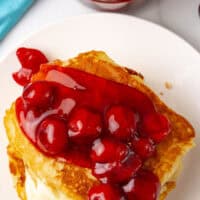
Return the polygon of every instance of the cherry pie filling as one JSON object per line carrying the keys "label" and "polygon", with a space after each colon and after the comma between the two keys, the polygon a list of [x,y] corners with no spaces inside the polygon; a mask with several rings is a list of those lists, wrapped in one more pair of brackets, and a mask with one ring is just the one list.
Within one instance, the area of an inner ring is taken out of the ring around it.
{"label": "cherry pie filling", "polygon": [[[163,115],[157,112],[151,100],[145,94],[134,88],[75,69],[67,67],[52,66],[46,71],[45,80],[39,81],[31,82],[31,76],[39,71],[40,64],[48,62],[46,58],[40,51],[33,49],[19,48],[16,52],[22,67],[19,71],[13,74],[14,80],[24,87],[22,95],[16,101],[16,112],[20,127],[26,136],[38,150],[50,157],[61,158],[68,163],[72,163],[85,168],[90,168],[94,176],[99,180],[100,184],[91,188],[88,194],[88,200],[156,200],[158,196],[160,188],[160,183],[158,178],[150,171],[143,169],[143,164],[145,160],[155,155],[156,151],[156,145],[165,139],[170,131],[170,125],[168,119]],[[29,73],[21,75],[24,70],[28,70]]]}

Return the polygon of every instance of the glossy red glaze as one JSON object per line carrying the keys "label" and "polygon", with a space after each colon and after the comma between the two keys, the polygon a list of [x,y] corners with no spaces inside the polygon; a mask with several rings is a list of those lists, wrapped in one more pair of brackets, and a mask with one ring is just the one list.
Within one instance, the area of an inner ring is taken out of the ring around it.
{"label": "glossy red glaze", "polygon": [[101,139],[96,139],[93,144],[92,146],[91,153],[91,158],[93,162],[107,163],[108,162],[118,162],[124,159],[125,159],[129,152],[129,147],[125,144],[121,142],[115,140],[111,138],[105,138]]}
{"label": "glossy red glaze", "polygon": [[[41,113],[39,117],[29,119],[29,112],[32,107],[35,111],[40,112],[41,110],[37,108],[40,104],[39,100],[35,102],[39,105],[29,106],[30,100],[26,100],[21,97],[17,100],[16,104],[16,108],[18,119],[20,122],[21,127],[29,139],[35,144],[35,130],[42,119],[50,115],[54,114],[67,119],[70,120],[69,116],[72,110],[73,111],[79,107],[88,107],[96,112],[100,113],[102,119],[105,111],[113,104],[126,104],[136,112],[140,115],[143,116],[150,112],[155,112],[154,106],[150,100],[146,95],[139,91],[133,88],[114,82],[77,70],[70,68],[63,68],[56,66],[52,66],[49,70],[46,76],[46,83],[49,84],[49,88],[53,87],[54,91],[51,96],[51,98],[54,99],[46,110]],[[106,129],[104,126],[102,132],[106,133]],[[29,128],[27,129],[25,124],[29,124]],[[47,100],[44,98],[44,102]],[[54,82],[50,80],[55,80]],[[40,90],[36,90],[40,92]],[[37,96],[36,94],[33,96]]]}
{"label": "glossy red glaze", "polygon": [[49,62],[48,61],[46,57],[41,51],[34,49],[26,48],[22,47],[18,49],[17,50],[16,54],[22,66],[22,68],[31,69],[33,73],[35,73],[39,70],[40,64],[45,63]]}
{"label": "glossy red glaze", "polygon": [[77,108],[79,109],[75,109],[75,110],[69,118],[68,125],[68,134],[70,138],[73,142],[83,143],[84,142],[91,142],[100,135],[100,134],[102,130],[102,122],[101,115],[87,108]]}
{"label": "glossy red glaze", "polygon": [[133,151],[135,151],[142,159],[146,159],[154,155],[155,153],[155,146],[153,142],[150,138],[141,138],[135,137],[132,141],[132,147]]}
{"label": "glossy red glaze", "polygon": [[94,176],[98,178],[104,182],[121,183],[128,181],[130,178],[134,176],[141,167],[142,166],[142,162],[139,156],[133,153],[134,152],[129,152],[129,154],[123,160],[111,162],[101,163],[96,162],[93,166],[92,171]]}
{"label": "glossy red glaze", "polygon": [[24,86],[30,82],[31,77],[34,73],[38,72],[41,64],[49,62],[45,56],[41,51],[34,49],[26,48],[22,47],[17,50],[16,54],[19,60],[22,67],[20,70],[14,73],[13,74],[13,79],[20,85]]}
{"label": "glossy red glaze", "polygon": [[36,143],[37,145],[40,149],[48,154],[53,155],[55,155],[61,152],[66,150],[68,146],[68,141],[67,128],[65,120],[57,119],[57,118],[52,116],[45,119],[40,123],[36,132]]}
{"label": "glossy red glaze", "polygon": [[124,200],[125,198],[121,192],[120,192],[119,188],[113,186],[109,184],[99,184],[101,185],[94,186],[91,188],[88,194],[89,198],[89,200]]}
{"label": "glossy red glaze", "polygon": [[159,180],[152,172],[145,170],[141,170],[138,174],[127,183],[123,188],[128,200],[156,200],[160,191],[160,184]]}
{"label": "glossy red glaze", "polygon": [[158,143],[162,141],[168,135],[170,131],[170,124],[168,120],[164,115],[157,113],[150,113],[146,115],[143,118],[141,126],[141,133],[144,135],[149,137],[154,140],[154,142]]}
{"label": "glossy red glaze", "polygon": [[106,122],[107,128],[111,136],[113,136],[119,139],[120,140],[129,140],[134,134],[136,130],[136,116],[133,110],[125,106],[119,105],[115,105],[108,109],[108,110],[106,113]]}
{"label": "glossy red glaze", "polygon": [[32,75],[32,71],[29,69],[27,69],[21,68],[19,71],[15,72],[12,74],[13,78],[19,85],[24,86],[29,83]]}
{"label": "glossy red glaze", "polygon": [[50,107],[53,102],[54,98],[54,89],[49,83],[45,81],[38,81],[40,82],[35,82],[28,85],[25,88],[22,95],[23,100],[29,105],[27,106],[33,106],[43,108],[43,109],[46,108]]}

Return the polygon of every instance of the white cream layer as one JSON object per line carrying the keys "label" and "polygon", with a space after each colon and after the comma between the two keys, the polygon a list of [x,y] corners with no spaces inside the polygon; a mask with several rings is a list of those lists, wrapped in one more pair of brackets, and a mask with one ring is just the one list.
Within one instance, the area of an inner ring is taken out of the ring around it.
{"label": "white cream layer", "polygon": [[52,189],[44,184],[40,179],[33,180],[31,176],[27,170],[26,171],[26,178],[25,187],[27,198],[27,200],[75,200],[71,198],[58,191],[56,193],[52,191]]}

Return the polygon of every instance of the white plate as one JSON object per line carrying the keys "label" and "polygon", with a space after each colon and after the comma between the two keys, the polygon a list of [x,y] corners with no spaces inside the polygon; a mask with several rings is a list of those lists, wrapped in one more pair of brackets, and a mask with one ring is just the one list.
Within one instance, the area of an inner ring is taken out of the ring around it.
{"label": "white plate", "polygon": [[[172,33],[156,25],[136,18],[122,15],[110,14],[93,14],[67,19],[64,21],[46,28],[28,38],[22,45],[40,49],[51,59],[59,58],[64,59],[74,56],[78,53],[94,49],[106,51],[116,62],[133,68],[143,73],[147,83],[158,93],[162,92],[165,94],[161,98],[171,107],[188,118],[195,128],[197,133],[200,131],[200,56],[190,45]],[[7,142],[3,125],[2,120],[5,110],[16,97],[20,95],[21,88],[17,86],[11,78],[11,74],[20,67],[13,50],[0,64],[0,133],[0,190],[1,198],[6,199],[17,199],[16,195],[12,187],[11,178],[8,172],[8,163],[5,149],[6,149]],[[200,200],[200,192],[199,188],[200,182],[200,164],[199,151],[200,153],[199,134],[196,140],[197,146],[187,156],[184,162],[184,167],[179,179],[176,189],[169,195],[168,200]],[[172,90],[167,90],[163,84],[167,81],[173,84]]]}

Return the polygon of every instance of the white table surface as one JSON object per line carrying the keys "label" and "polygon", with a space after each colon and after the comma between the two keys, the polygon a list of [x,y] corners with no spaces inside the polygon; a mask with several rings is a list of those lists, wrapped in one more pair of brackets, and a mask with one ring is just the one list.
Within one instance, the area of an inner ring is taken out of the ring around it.
{"label": "white table surface", "polygon": [[[200,52],[200,18],[198,15],[198,5],[200,4],[200,0],[148,0],[145,4],[139,7],[130,6],[127,8],[119,12],[122,13],[139,17],[153,22],[166,27],[181,36],[190,43]],[[43,27],[53,23],[55,23],[67,17],[90,13],[101,12],[103,11],[96,10],[87,5],[80,0],[37,0],[34,4],[18,23],[10,32],[3,41],[0,42],[0,60],[8,54],[11,50],[16,48],[26,37],[32,33],[37,31]]]}

